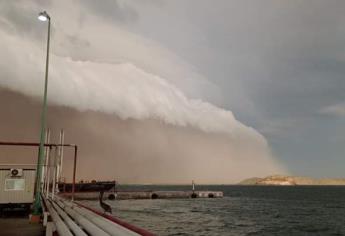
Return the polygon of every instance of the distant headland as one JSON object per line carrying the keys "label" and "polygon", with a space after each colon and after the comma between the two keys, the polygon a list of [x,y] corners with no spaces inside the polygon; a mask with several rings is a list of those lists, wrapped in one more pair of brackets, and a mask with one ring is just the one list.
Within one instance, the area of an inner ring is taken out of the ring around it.
{"label": "distant headland", "polygon": [[262,178],[255,177],[247,179],[244,180],[237,184],[242,185],[283,185],[287,186],[298,185],[345,185],[345,178],[340,179],[332,178],[323,178],[319,179],[306,177],[292,176],[276,175],[272,175],[274,176],[270,176]]}

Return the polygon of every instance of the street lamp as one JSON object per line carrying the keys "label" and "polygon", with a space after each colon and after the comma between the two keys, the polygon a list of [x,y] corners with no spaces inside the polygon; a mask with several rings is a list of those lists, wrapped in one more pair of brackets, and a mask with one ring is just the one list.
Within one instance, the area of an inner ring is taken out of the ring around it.
{"label": "street lamp", "polygon": [[50,38],[50,27],[51,19],[49,15],[48,15],[46,11],[42,11],[44,12],[39,13],[38,18],[41,21],[48,21],[48,30],[47,45],[46,54],[45,77],[45,81],[44,90],[43,103],[41,117],[40,141],[38,158],[36,172],[36,187],[35,200],[33,210],[33,215],[35,216],[40,215],[41,204],[40,200],[41,188],[41,182],[42,168],[44,156],[45,129],[46,123],[47,100],[48,77],[49,56]]}
{"label": "street lamp", "polygon": [[41,21],[45,21],[50,20],[50,16],[48,15],[46,11],[42,11],[44,12],[40,12],[38,16],[38,19]]}

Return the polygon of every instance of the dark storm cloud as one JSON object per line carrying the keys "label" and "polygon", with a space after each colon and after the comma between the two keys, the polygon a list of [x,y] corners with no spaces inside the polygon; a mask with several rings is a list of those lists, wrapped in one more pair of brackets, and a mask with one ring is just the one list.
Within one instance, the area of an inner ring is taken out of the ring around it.
{"label": "dark storm cloud", "polygon": [[[344,78],[345,70],[345,62],[335,59],[323,59],[321,54],[319,58],[312,58],[305,60],[302,59],[298,61],[298,65],[294,66],[291,71],[281,72],[285,69],[277,68],[272,74],[277,77],[281,77],[281,79],[276,79],[263,84],[263,88],[257,89],[255,96],[257,99],[257,103],[268,116],[279,118],[288,117],[300,118],[317,115],[318,111],[323,108],[337,103],[344,100],[345,82]],[[279,101],[272,98],[280,97]]]}
{"label": "dark storm cloud", "polygon": [[[259,118],[263,120],[271,117],[289,114],[293,116],[307,116],[315,113],[320,107],[341,99],[344,86],[342,78],[345,51],[343,45],[344,40],[343,19],[344,3],[340,1],[330,1],[326,4],[322,1],[299,1],[298,3],[290,1],[213,1],[202,0],[185,2],[179,1],[170,2],[160,9],[153,8],[149,10],[137,8],[142,23],[137,28],[138,32],[143,32],[173,49],[195,65],[197,69],[222,88],[223,101],[222,105],[234,110],[251,123],[257,124]],[[152,21],[156,17],[161,21]],[[279,95],[279,102],[275,101]],[[152,32],[151,28],[157,29]]]}
{"label": "dark storm cloud", "polygon": [[[46,28],[42,26],[39,21],[33,19],[37,19],[38,13],[44,9],[49,7],[52,1],[39,0],[33,1],[35,2],[21,0],[15,1],[10,1],[0,0],[0,26],[2,30],[5,30],[11,34],[16,35],[20,35],[24,38],[29,37],[35,40],[39,40],[43,37],[41,36],[46,34]],[[54,32],[54,26],[51,27],[52,32]]]}
{"label": "dark storm cloud", "polygon": [[[303,174],[303,169],[308,169],[309,174],[325,174],[318,168],[325,156],[324,149],[329,151],[328,160],[334,164],[345,163],[338,158],[343,155],[343,145],[334,145],[340,142],[331,143],[330,131],[341,130],[345,98],[345,44],[345,2],[340,0],[322,1],[278,1],[274,0],[254,1],[250,0],[236,1],[221,0],[217,1],[200,0],[198,1],[171,1],[161,10],[154,9],[148,10],[137,8],[141,23],[138,32],[148,32],[154,39],[162,41],[196,66],[201,73],[220,86],[223,97],[222,105],[234,111],[237,116],[263,133],[269,140],[276,154],[297,174]],[[306,163],[318,163],[309,168],[304,165],[300,168],[297,160],[302,160]],[[337,140],[345,140],[344,135],[337,135]],[[152,23],[154,17],[160,17],[160,21]],[[335,168],[339,172],[326,171],[329,175],[341,172]],[[338,123],[330,115],[336,115]],[[157,29],[149,32],[149,27]],[[158,12],[165,10],[165,15]]]}
{"label": "dark storm cloud", "polygon": [[102,0],[101,5],[99,1],[91,0],[81,0],[80,3],[86,6],[90,12],[103,18],[121,22],[124,23],[129,23],[134,22],[139,19],[138,18],[138,14],[134,9],[127,5],[125,1],[109,0]]}
{"label": "dark storm cloud", "polygon": [[[208,1],[201,1],[202,11],[195,11],[199,16],[194,21],[203,24],[207,31],[207,45],[214,45],[215,55],[209,62],[214,65],[215,70],[204,65],[201,67],[211,76],[218,75],[215,79],[226,88],[236,89],[238,83],[245,87],[244,92],[249,95],[257,108],[257,112],[262,113],[263,117],[309,116],[318,111],[320,107],[336,102],[344,98],[345,83],[343,78],[344,72],[344,56],[345,52],[343,44],[345,36],[343,28],[344,20],[344,4],[339,1],[329,1],[326,6],[323,1],[315,1],[311,3],[307,1],[292,2],[282,1],[237,1],[217,2],[213,4],[213,9],[208,10],[213,14],[205,16]],[[244,113],[248,112],[247,108],[240,110],[241,103],[235,100],[227,104]]]}
{"label": "dark storm cloud", "polygon": [[38,29],[31,22],[32,17],[30,9],[23,7],[18,3],[20,2],[9,4],[4,1],[0,1],[0,12],[3,17],[3,19],[1,22],[2,27],[5,27],[9,29],[16,30],[16,33],[30,33],[28,32]]}
{"label": "dark storm cloud", "polygon": [[[89,26],[85,24],[87,15],[97,16],[98,22],[93,19],[88,22],[94,24],[94,33],[98,27],[110,22],[115,27],[119,25],[142,37],[133,41],[141,43],[143,38],[148,38],[173,52],[178,56],[176,62],[182,59],[190,64],[194,69],[220,88],[219,92],[208,90],[202,93],[202,97],[222,107],[232,110],[240,120],[260,131],[267,137],[275,153],[295,174],[328,175],[341,175],[340,166],[345,164],[343,158],[345,138],[344,133],[345,75],[345,2],[341,0],[318,0],[308,1],[264,0],[260,1],[248,0],[189,0],[159,1],[141,0],[94,1],[78,1],[83,7],[85,19],[79,18],[80,24],[78,29],[72,28],[71,32],[76,32],[81,28]],[[155,48],[143,43],[147,51],[134,49],[134,44],[122,44],[126,52],[134,51],[133,55],[124,55],[123,51],[110,50],[102,51],[101,44],[108,45],[125,33],[120,31],[109,41],[103,41],[104,37],[93,37],[93,43],[99,39],[98,46],[89,51],[92,32],[84,38],[70,33],[60,37],[61,48],[67,50],[65,54],[74,58],[93,59],[113,59],[113,55],[119,55],[138,64],[152,63],[146,70],[154,73],[161,69],[160,74],[173,72],[178,67],[171,67],[171,60],[163,66],[159,63],[172,55],[158,53],[159,57],[152,57]],[[29,16],[20,5],[12,9],[1,8],[14,25],[25,32],[36,31],[26,23]],[[189,75],[184,71],[167,77],[173,77],[172,81],[188,81]],[[321,168],[325,163],[326,158],[329,164],[328,168]],[[117,49],[122,47],[116,42],[112,46]],[[134,60],[141,55],[145,55],[138,61]],[[177,87],[183,88],[184,83],[180,83]],[[13,10],[17,16],[12,18]]]}

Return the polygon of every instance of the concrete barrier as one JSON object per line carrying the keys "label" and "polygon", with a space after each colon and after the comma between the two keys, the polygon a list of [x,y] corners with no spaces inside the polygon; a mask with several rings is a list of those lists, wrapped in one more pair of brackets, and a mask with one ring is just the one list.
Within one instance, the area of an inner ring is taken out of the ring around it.
{"label": "concrete barrier", "polygon": [[[223,192],[219,191],[161,191],[120,191],[115,193],[113,192],[105,192],[103,196],[109,200],[115,200],[115,199],[119,200],[140,199],[167,199],[200,198],[223,198]],[[75,194],[75,200],[96,200],[100,197],[98,192],[79,192]],[[71,193],[60,193],[60,197],[61,196],[65,198],[70,198]],[[115,198],[109,197],[111,196],[115,196]],[[194,192],[194,196],[192,196],[193,194]]]}

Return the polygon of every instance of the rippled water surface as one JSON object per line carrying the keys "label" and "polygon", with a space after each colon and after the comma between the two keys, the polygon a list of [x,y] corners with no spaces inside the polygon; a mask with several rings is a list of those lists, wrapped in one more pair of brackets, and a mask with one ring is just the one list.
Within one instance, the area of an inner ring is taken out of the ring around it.
{"label": "rippled water surface", "polygon": [[[215,190],[224,192],[225,197],[221,199],[169,199],[107,201],[113,208],[114,215],[128,222],[146,229],[159,235],[288,235],[345,235],[345,187],[310,187],[300,186],[296,187],[250,186],[199,186],[197,190]],[[139,190],[189,190],[190,186],[128,186],[127,188]],[[99,208],[97,201],[87,201],[88,205]]]}

